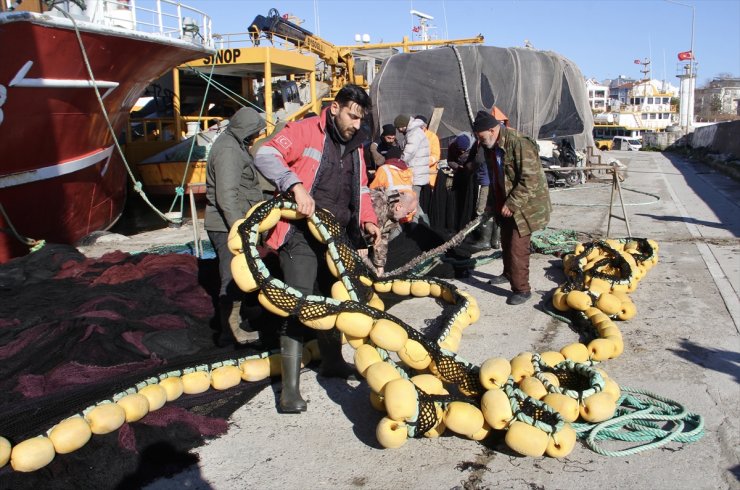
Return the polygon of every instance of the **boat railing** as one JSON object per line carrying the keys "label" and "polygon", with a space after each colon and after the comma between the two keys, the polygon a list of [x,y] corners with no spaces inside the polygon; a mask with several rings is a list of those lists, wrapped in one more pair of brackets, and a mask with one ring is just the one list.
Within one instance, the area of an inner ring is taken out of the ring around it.
{"label": "boat railing", "polygon": [[216,49],[241,48],[247,46],[254,46],[254,47],[267,45],[286,51],[311,52],[302,41],[295,39],[286,39],[276,36],[269,36],[263,33],[257,39],[251,32],[242,32],[238,33],[214,34],[214,42]]}
{"label": "boat railing", "polygon": [[[177,135],[175,133],[176,121],[174,117],[140,118],[135,118],[131,117],[126,128],[126,144],[145,142],[165,142],[170,141],[175,143],[180,141],[189,136],[185,134]],[[181,120],[185,123],[182,127],[186,127],[189,133],[195,133],[199,131],[206,131],[215,124],[219,124],[225,118],[218,116],[181,116]]]}
{"label": "boat railing", "polygon": [[213,43],[212,32],[212,21],[210,17],[200,10],[184,5],[177,1],[166,0],[87,0],[87,14],[93,22],[105,25],[159,35],[212,47]]}

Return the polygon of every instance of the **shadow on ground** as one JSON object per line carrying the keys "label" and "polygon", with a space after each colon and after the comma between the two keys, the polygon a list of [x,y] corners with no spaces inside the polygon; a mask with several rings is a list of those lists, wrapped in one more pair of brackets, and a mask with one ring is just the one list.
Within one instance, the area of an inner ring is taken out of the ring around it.
{"label": "shadow on ground", "polygon": [[703,347],[684,338],[680,344],[681,349],[669,349],[677,355],[682,358],[700,366],[719,372],[727,374],[733,377],[737,383],[740,383],[740,353],[726,350]]}

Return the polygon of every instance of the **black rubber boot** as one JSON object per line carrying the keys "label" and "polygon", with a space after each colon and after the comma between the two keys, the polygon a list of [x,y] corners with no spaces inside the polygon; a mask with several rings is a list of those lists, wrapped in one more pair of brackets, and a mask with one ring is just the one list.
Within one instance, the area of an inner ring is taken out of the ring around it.
{"label": "black rubber boot", "polygon": [[477,238],[475,242],[471,243],[469,248],[474,252],[478,252],[488,250],[491,248],[491,239],[494,223],[492,219],[489,219],[479,225],[477,230]]}
{"label": "black rubber boot", "polygon": [[301,340],[295,339],[286,335],[280,336],[281,354],[282,386],[279,405],[282,413],[300,413],[307,410],[307,402],[301,397],[300,390],[300,374],[303,346]]}
{"label": "black rubber boot", "polygon": [[501,248],[501,243],[500,241],[501,237],[500,226],[496,222],[492,220],[492,231],[490,240],[490,244],[491,248],[497,250]]}
{"label": "black rubber boot", "polygon": [[222,298],[219,302],[220,333],[218,343],[221,347],[235,342],[240,345],[244,345],[250,342],[257,341],[259,338],[258,332],[247,331],[241,328],[241,317],[240,312],[242,303],[238,301],[230,301]]}
{"label": "black rubber boot", "polygon": [[354,380],[358,379],[355,371],[343,358],[342,353],[341,334],[335,327],[330,330],[317,331],[316,335],[322,360],[319,369],[320,376]]}

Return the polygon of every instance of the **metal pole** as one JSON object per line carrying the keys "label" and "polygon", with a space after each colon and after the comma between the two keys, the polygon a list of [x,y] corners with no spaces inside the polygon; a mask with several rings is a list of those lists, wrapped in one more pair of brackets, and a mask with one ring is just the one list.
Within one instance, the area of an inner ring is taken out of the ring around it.
{"label": "metal pole", "polygon": [[617,188],[623,214],[623,218],[625,223],[628,235],[631,239],[632,235],[628,217],[625,206],[624,199],[623,199],[621,186],[618,174],[615,171],[615,180]]}
{"label": "metal pole", "polygon": [[616,172],[616,168],[614,168],[613,173],[613,179],[610,199],[609,210],[609,214],[608,218],[607,227],[606,237],[608,238],[610,237],[610,233],[611,221],[614,216],[613,213],[613,205],[615,189],[617,184],[616,183],[617,176]]}
{"label": "metal pole", "polygon": [[194,239],[194,247],[195,255],[198,259],[202,257],[202,250],[200,242],[200,233],[196,206],[193,192],[191,187],[188,186],[192,222]]}
{"label": "metal pole", "polygon": [[[688,81],[688,88],[689,92],[685,99],[681,96],[681,102],[684,103],[693,104],[694,85],[693,80],[694,73],[693,68],[695,59],[694,50],[694,38],[695,16],[695,6],[674,0],[665,0],[667,2],[691,8],[692,12],[691,31],[691,37],[690,52],[691,56],[689,60]],[[684,129],[686,135],[688,131],[692,123],[691,119],[693,119],[693,107],[686,108],[686,125]]]}

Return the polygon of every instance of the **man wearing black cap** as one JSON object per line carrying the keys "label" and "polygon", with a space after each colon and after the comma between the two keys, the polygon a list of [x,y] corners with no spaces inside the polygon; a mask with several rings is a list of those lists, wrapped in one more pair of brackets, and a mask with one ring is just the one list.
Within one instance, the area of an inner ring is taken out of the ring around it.
{"label": "man wearing black cap", "polygon": [[373,159],[376,168],[381,166],[385,161],[387,151],[393,147],[398,147],[400,148],[396,140],[396,128],[392,123],[383,125],[380,137],[370,145],[370,151],[373,157]]}
{"label": "man wearing black cap", "polygon": [[482,110],[477,113],[473,126],[474,131],[483,149],[491,181],[487,209],[495,214],[501,227],[501,244],[504,266],[503,274],[490,279],[491,284],[510,283],[513,293],[506,302],[511,305],[523,304],[532,296],[529,281],[530,236],[532,232],[545,228],[549,220],[551,209],[548,187],[540,161],[536,142],[516,131],[501,124],[487,111]]}

